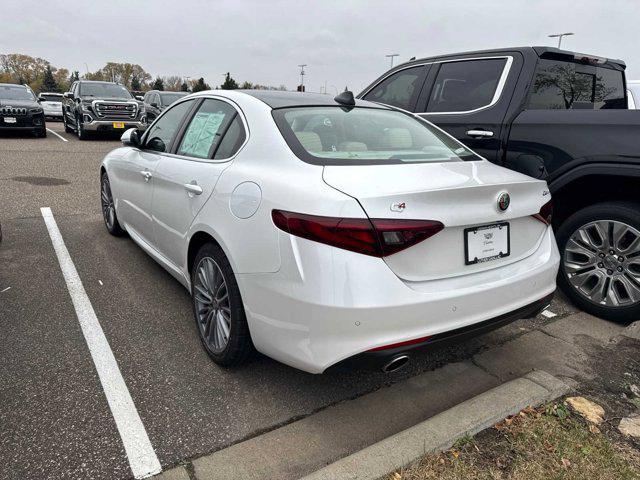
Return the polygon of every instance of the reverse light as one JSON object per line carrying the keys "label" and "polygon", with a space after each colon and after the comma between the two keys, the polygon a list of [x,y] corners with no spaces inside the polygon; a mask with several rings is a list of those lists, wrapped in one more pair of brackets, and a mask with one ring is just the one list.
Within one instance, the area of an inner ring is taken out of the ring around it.
{"label": "reverse light", "polygon": [[436,234],[445,227],[441,222],[425,220],[371,219],[326,217],[276,210],[272,210],[272,218],[275,225],[282,230],[296,236],[359,253],[377,257],[383,257],[396,253],[420,242]]}
{"label": "reverse light", "polygon": [[533,217],[547,225],[551,224],[553,213],[553,204],[552,200],[550,200],[542,206],[538,214],[533,215]]}

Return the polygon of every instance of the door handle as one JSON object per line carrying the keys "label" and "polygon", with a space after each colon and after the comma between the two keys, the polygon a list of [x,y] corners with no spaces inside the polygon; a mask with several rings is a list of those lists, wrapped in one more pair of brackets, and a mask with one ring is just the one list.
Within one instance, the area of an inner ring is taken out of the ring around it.
{"label": "door handle", "polygon": [[187,192],[191,195],[199,195],[203,193],[203,189],[193,181],[192,183],[188,183],[184,184],[184,187]]}
{"label": "door handle", "polygon": [[140,171],[140,174],[146,179],[144,180],[148,182],[151,177],[153,176],[150,171],[146,170],[142,170],[144,171]]}
{"label": "door handle", "polygon": [[466,135],[473,137],[488,138],[493,136],[494,134],[492,131],[476,129],[474,129],[466,131]]}

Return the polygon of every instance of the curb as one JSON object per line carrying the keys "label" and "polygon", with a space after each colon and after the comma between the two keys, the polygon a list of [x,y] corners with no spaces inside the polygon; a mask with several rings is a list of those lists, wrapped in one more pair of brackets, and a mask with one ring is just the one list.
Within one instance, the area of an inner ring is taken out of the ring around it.
{"label": "curb", "polygon": [[373,480],[378,479],[421,458],[424,454],[449,448],[460,438],[466,435],[473,435],[528,406],[536,406],[566,394],[571,388],[559,379],[543,371],[539,370],[505,383],[455,406],[427,420],[327,466],[305,477],[301,480]]}

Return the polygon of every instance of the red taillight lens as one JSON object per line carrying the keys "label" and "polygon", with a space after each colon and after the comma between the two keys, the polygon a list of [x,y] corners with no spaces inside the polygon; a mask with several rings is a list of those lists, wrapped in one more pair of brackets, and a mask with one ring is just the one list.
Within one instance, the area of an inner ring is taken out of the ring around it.
{"label": "red taillight lens", "polygon": [[538,214],[533,215],[534,217],[547,225],[551,224],[553,213],[553,203],[551,199],[550,201],[543,205],[540,210]]}
{"label": "red taillight lens", "polygon": [[378,257],[391,255],[418,243],[434,235],[444,228],[443,223],[427,220],[402,220],[341,218],[318,216],[297,213],[277,210],[273,210],[272,215],[275,226],[293,235],[355,252]]}

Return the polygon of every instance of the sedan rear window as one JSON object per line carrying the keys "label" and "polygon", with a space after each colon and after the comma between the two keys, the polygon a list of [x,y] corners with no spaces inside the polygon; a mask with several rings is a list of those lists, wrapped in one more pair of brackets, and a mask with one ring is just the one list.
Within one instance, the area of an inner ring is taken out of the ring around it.
{"label": "sedan rear window", "polygon": [[409,114],[392,110],[363,107],[349,108],[337,106],[333,107],[299,107],[273,110],[273,115],[279,128],[292,151],[301,159],[310,163],[324,165],[344,165],[442,162],[468,160],[480,160],[481,158],[457,141],[433,126]]}

